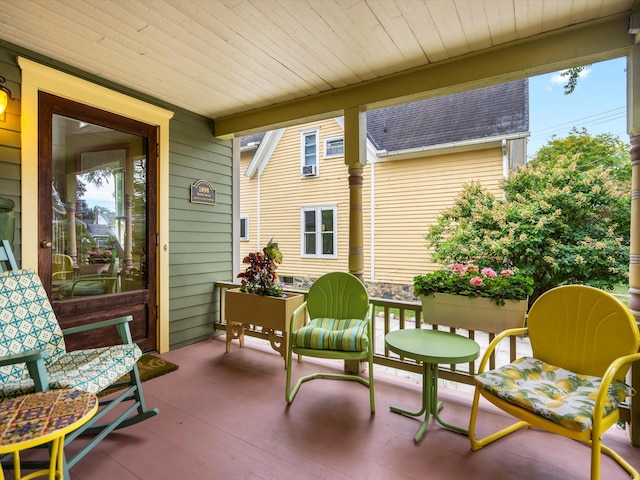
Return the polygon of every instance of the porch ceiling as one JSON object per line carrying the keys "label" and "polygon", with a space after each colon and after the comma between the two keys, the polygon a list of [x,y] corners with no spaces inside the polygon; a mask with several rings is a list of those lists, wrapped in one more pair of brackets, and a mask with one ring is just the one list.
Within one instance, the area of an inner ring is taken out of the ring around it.
{"label": "porch ceiling", "polygon": [[326,0],[167,0],[3,0],[0,12],[0,39],[34,51],[74,67],[213,119],[220,119],[354,86],[436,63],[535,37],[574,25],[632,11],[634,0]]}

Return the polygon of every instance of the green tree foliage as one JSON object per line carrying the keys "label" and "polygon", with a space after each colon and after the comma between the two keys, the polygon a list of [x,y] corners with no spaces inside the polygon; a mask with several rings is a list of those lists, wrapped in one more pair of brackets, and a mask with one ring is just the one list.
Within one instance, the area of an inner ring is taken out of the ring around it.
{"label": "green tree foliage", "polygon": [[564,86],[564,94],[568,95],[574,92],[581,72],[585,70],[589,65],[575,67],[564,71],[559,75],[568,77],[567,82]]}
{"label": "green tree foliage", "polygon": [[608,289],[627,281],[628,275],[630,224],[630,185],[624,186],[613,174],[610,168],[585,162],[582,153],[571,157],[554,153],[535,159],[528,165],[511,174],[503,185],[505,194],[504,199],[498,199],[477,183],[466,185],[452,207],[442,212],[426,236],[427,246],[435,249],[432,259],[445,265],[455,262],[474,263],[485,266],[514,268],[534,278],[534,292],[530,300],[534,300],[543,292],[558,285],[576,283]]}
{"label": "green tree foliage", "polygon": [[539,149],[532,163],[549,163],[553,165],[562,157],[575,157],[579,169],[587,169],[599,165],[612,169],[611,173],[616,180],[627,184],[627,189],[631,178],[630,146],[611,133],[604,133],[591,136],[585,128],[579,129],[574,127],[565,138],[552,137],[551,141]]}

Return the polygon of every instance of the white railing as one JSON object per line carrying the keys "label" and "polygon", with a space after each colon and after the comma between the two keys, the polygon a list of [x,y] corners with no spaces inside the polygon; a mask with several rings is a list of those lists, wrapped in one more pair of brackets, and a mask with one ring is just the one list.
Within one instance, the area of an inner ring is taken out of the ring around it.
{"label": "white railing", "polygon": [[[401,357],[390,351],[385,347],[384,338],[387,333],[395,330],[409,328],[429,328],[450,331],[476,340],[481,346],[481,357],[488,344],[496,335],[478,331],[470,331],[427,324],[423,321],[422,310],[420,302],[412,302],[371,298],[375,313],[375,321],[373,325],[375,342],[374,363],[380,366],[421,374],[421,365],[412,359]],[[477,371],[478,360],[467,364],[449,365],[441,365],[439,371],[440,378],[465,384],[472,385],[473,374]],[[508,345],[502,345],[498,350],[498,356],[502,356],[507,360],[512,360],[530,351],[529,343],[527,338],[511,338]],[[238,284],[230,282],[215,282],[215,288],[219,307],[219,315],[215,323],[216,330],[226,330],[226,323],[224,311],[224,291],[229,288],[238,288]],[[259,329],[250,329],[245,330],[245,335],[260,338],[266,338]],[[286,289],[287,292],[306,294],[306,290]],[[491,366],[495,366],[495,357],[491,362]]]}
{"label": "white railing", "polygon": [[[464,385],[473,385],[473,374],[477,371],[478,364],[489,343],[495,338],[495,334],[474,330],[465,330],[426,324],[423,320],[421,303],[417,301],[413,302],[370,298],[374,306],[376,320],[373,325],[375,343],[374,364],[398,371],[410,372],[420,375],[422,371],[422,365],[411,359],[401,357],[390,351],[385,347],[384,338],[386,334],[397,329],[414,328],[429,328],[450,331],[473,339],[481,345],[480,357],[475,361],[467,364],[449,365],[440,365],[438,378]],[[494,368],[496,364],[496,355],[499,359],[498,366],[522,356],[531,354],[531,347],[527,337],[518,338],[512,337],[498,347],[495,354],[490,361],[489,368]],[[215,330],[226,330],[226,325],[224,307],[224,291],[229,288],[237,288],[239,284],[230,282],[215,282],[216,297],[219,307],[219,316],[215,323]],[[622,421],[630,423],[632,418],[628,406],[621,406],[620,413]],[[245,329],[245,335],[253,337],[267,339],[267,335],[262,333],[259,329]],[[306,294],[306,290],[290,289],[285,289],[285,292]]]}

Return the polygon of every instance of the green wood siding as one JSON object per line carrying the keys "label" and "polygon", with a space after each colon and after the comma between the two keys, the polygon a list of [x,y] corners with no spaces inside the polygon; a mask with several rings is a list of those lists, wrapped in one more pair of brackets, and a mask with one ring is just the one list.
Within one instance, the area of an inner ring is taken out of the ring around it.
{"label": "green wood siding", "polygon": [[11,54],[7,51],[0,48],[0,73],[6,80],[4,85],[11,90],[14,100],[9,102],[6,111],[0,115],[0,197],[12,200],[15,204],[16,217],[15,221],[16,225],[14,236],[14,252],[19,265],[21,264],[20,232],[21,228],[21,206],[20,197],[21,185],[20,152],[21,143],[20,138],[21,125],[20,114],[20,70]]}
{"label": "green wood siding", "polygon": [[[212,336],[214,319],[217,318],[219,306],[215,297],[213,285],[215,281],[231,279],[232,273],[231,141],[217,141],[212,135],[210,120],[191,114],[177,112],[170,124],[170,167],[169,191],[170,211],[169,216],[170,246],[170,349],[178,348]],[[217,205],[190,203],[190,185],[201,179],[209,181],[216,190]]]}
{"label": "green wood siding", "polygon": [[[10,102],[6,114],[0,115],[0,196],[16,201],[16,254],[20,264],[20,190],[21,186],[20,127],[20,70],[15,61],[16,56],[23,55],[54,68],[61,68],[67,72],[175,112],[169,128],[169,311],[170,348],[174,349],[211,337],[214,332],[213,326],[219,307],[213,293],[213,282],[220,280],[230,281],[232,274],[232,241],[231,234],[232,216],[231,201],[232,161],[231,141],[217,141],[212,135],[212,120],[177,108],[163,102],[69,67],[63,67],[57,62],[16,46],[0,46],[0,74],[5,77],[16,101]],[[214,185],[217,195],[217,206],[191,204],[189,186],[199,179],[206,179]]]}

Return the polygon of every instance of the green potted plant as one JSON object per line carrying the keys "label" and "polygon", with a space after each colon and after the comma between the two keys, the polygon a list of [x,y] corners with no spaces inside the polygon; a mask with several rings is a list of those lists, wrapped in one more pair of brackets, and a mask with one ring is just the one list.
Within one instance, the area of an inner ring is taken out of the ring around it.
{"label": "green potted plant", "polygon": [[514,328],[523,326],[528,305],[527,298],[533,291],[533,280],[514,269],[495,270],[489,267],[481,268],[473,264],[454,263],[447,269],[441,269],[434,272],[414,277],[414,296],[421,298],[425,322],[432,324],[443,325],[495,333],[508,328]]}
{"label": "green potted plant", "polygon": [[285,293],[276,273],[277,265],[282,262],[282,255],[277,244],[271,240],[261,251],[249,253],[242,261],[248,266],[236,276],[242,281],[239,288],[225,290],[224,310],[227,323],[226,330],[226,351],[230,352],[230,343],[232,339],[238,339],[242,347],[244,342],[244,327],[250,325],[260,327],[261,336],[269,340],[273,349],[280,353],[286,363],[286,345],[290,320],[293,311],[304,302],[304,295],[300,294]]}
{"label": "green potted plant", "polygon": [[102,249],[94,247],[84,255],[84,261],[78,265],[78,275],[80,276],[102,274],[108,272],[113,263],[115,263],[117,257],[115,251]]}
{"label": "green potted plant", "polygon": [[283,289],[282,284],[278,282],[278,277],[276,271],[277,267],[282,261],[282,256],[277,243],[272,242],[272,238],[261,252],[253,252],[244,257],[243,263],[248,265],[244,272],[240,272],[236,277],[241,279],[241,284],[240,291],[246,293],[251,293],[264,296],[280,297],[283,296]]}

